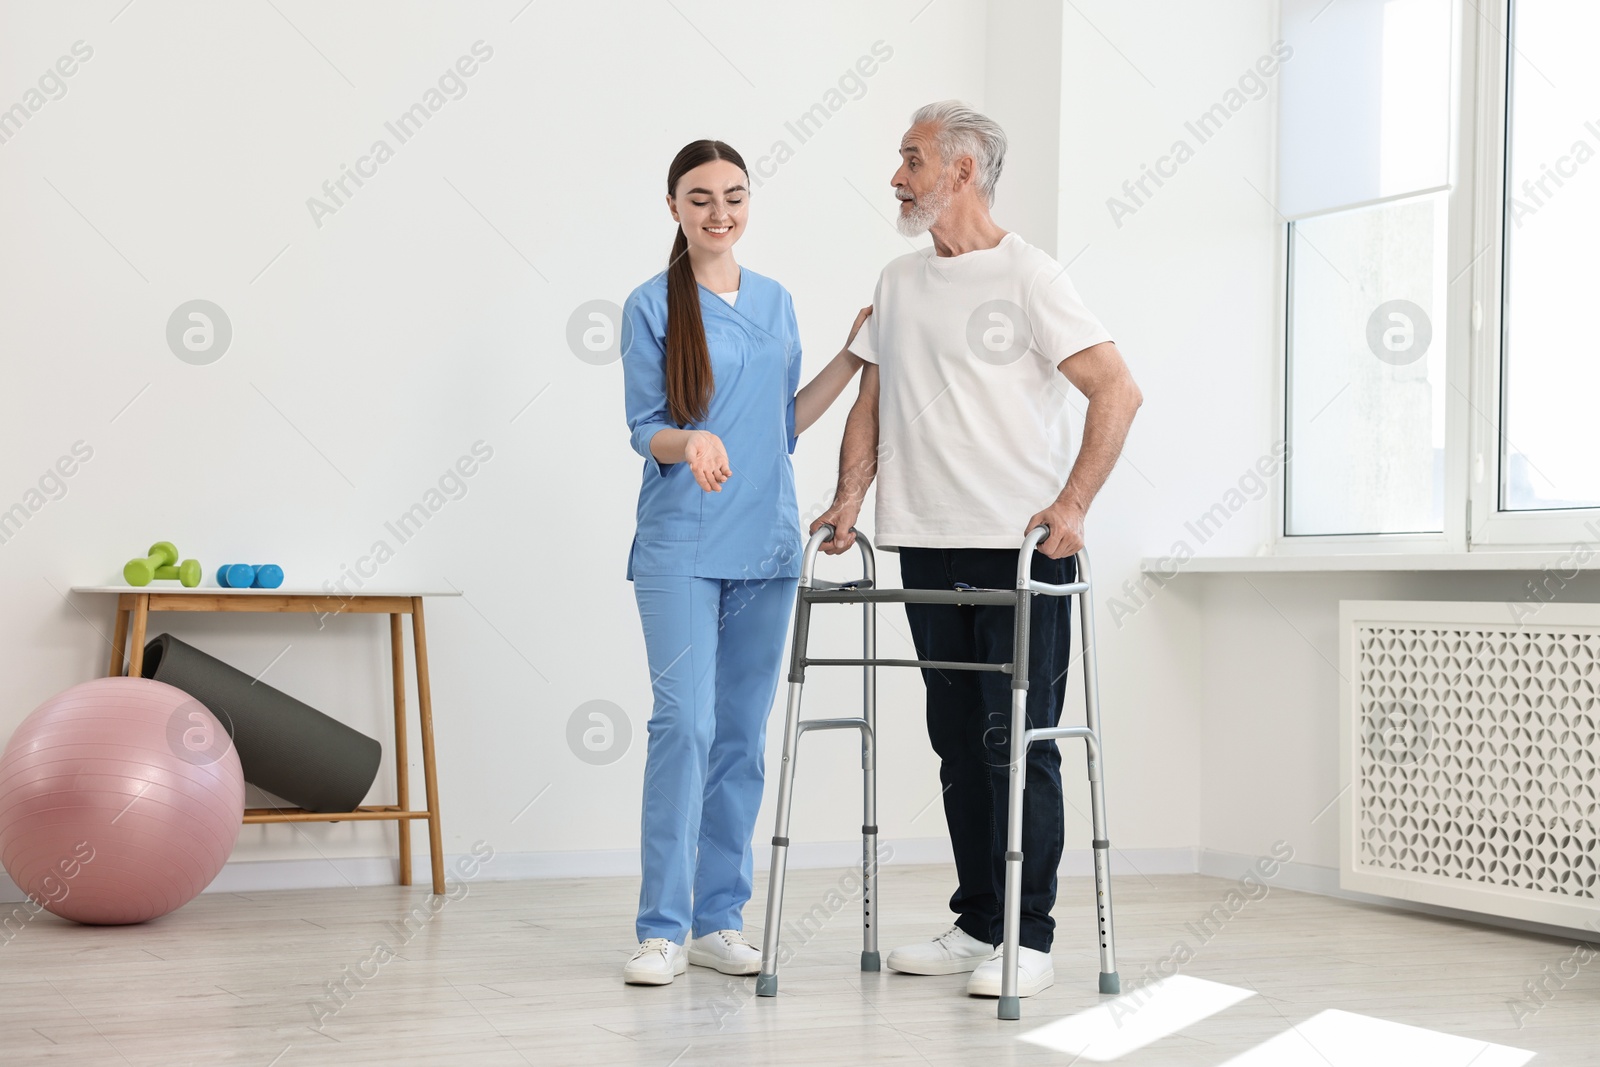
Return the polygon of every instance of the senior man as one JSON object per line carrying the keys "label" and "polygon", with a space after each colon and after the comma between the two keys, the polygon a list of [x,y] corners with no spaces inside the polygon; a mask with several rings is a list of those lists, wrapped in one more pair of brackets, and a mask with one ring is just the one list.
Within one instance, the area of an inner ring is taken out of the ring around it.
{"label": "senior man", "polygon": [[[880,274],[871,315],[850,349],[868,362],[845,429],[834,503],[811,527],[830,524],[839,532],[823,551],[846,552],[867,488],[877,478],[876,536],[881,547],[898,551],[905,588],[948,589],[958,582],[985,588],[1013,588],[1018,551],[1028,531],[1043,522],[1051,532],[1033,561],[1033,578],[1053,584],[1073,582],[1085,514],[1113,467],[1142,397],[1109,333],[1083,305],[1060,263],[994,222],[991,211],[1007,145],[997,123],[954,100],[918,108],[900,144],[900,165],[890,180],[899,203],[899,229],[909,237],[930,232],[934,247],[898,257]],[[944,806],[959,884],[950,902],[955,925],[933,940],[894,949],[886,961],[892,970],[915,974],[971,973],[967,994],[999,996],[1009,753],[1009,682],[994,672],[924,670],[927,728],[940,764]],[[1026,764],[1018,994],[1030,997],[1051,985],[1056,873],[1064,849],[1060,753],[1053,742],[1032,745]],[[919,659],[1004,662],[1010,659],[1014,612],[1010,607],[911,604],[906,609]],[[1034,597],[1032,605],[1028,727],[1056,725],[1066,688],[1071,598]],[[1081,444],[1070,466],[1065,419],[1068,382],[1088,399]]]}

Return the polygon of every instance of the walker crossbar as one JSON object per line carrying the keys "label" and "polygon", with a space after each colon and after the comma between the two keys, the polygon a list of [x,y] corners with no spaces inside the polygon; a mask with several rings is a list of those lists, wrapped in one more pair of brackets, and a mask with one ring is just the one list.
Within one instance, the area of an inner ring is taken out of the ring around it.
{"label": "walker crossbar", "polygon": [[805,660],[806,666],[864,666],[868,665],[971,670],[1011,673],[1011,664],[976,664],[954,661],[880,659],[873,660],[855,659],[832,659],[810,658]]}
{"label": "walker crossbar", "polygon": [[[1020,1019],[1018,988],[1023,803],[1028,749],[1035,743],[1082,738],[1086,743],[1100,955],[1099,992],[1115,994],[1121,990],[1115,957],[1109,866],[1109,840],[1100,763],[1102,752],[1089,566],[1086,551],[1077,553],[1077,581],[1058,585],[1031,579],[1032,556],[1049,532],[1042,524],[1031,531],[1019,552],[1016,589],[905,590],[876,588],[874,551],[867,537],[855,533],[863,559],[863,579],[841,583],[815,579],[814,568],[820,546],[835,537],[834,527],[824,524],[813,533],[805,548],[797,594],[785,728],[761,965],[756,984],[757,996],[776,997],[782,907],[798,740],[811,730],[859,729],[862,736],[863,802],[863,972],[880,970],[875,909],[877,897],[876,752],[876,667],[886,666],[1010,673],[1012,693],[1001,986],[997,1015],[1008,1020]],[[1013,662],[1004,664],[876,658],[875,605],[882,603],[1005,605],[1015,608]],[[1078,596],[1085,695],[1086,725],[1026,728],[1030,600],[1032,595]],[[859,717],[800,720],[801,694],[807,666],[857,666],[863,668],[863,714]],[[855,603],[863,606],[863,658],[807,658],[811,607],[820,603]]]}
{"label": "walker crossbar", "polygon": [[1026,743],[1030,745],[1040,740],[1052,740],[1082,738],[1089,742],[1092,748],[1099,743],[1096,735],[1086,727],[1055,727],[1053,728],[1037,728],[1026,731]]}
{"label": "walker crossbar", "polygon": [[1009,606],[1016,602],[1016,591],[986,589],[950,590],[860,589],[842,587],[808,592],[807,599],[813,603],[914,603],[972,605],[981,604]]}
{"label": "walker crossbar", "polygon": [[858,579],[846,582],[834,582],[813,578],[812,590],[814,594],[821,591],[861,589],[865,590],[874,588],[874,583],[867,579]]}
{"label": "walker crossbar", "polygon": [[865,731],[870,740],[871,728],[862,718],[854,717],[806,720],[799,723],[799,733],[815,730],[844,729],[857,728]]}

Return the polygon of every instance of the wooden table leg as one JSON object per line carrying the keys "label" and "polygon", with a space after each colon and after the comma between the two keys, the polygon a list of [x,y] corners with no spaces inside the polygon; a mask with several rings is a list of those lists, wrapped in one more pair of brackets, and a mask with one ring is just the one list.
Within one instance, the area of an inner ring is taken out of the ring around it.
{"label": "wooden table leg", "polygon": [[442,836],[433,741],[433,725],[428,673],[423,605],[423,597],[412,597],[413,638],[415,647],[419,703],[419,711],[432,866],[433,893],[441,895],[445,892]]}
{"label": "wooden table leg", "polygon": [[134,598],[134,605],[132,615],[132,634],[128,673],[129,677],[141,677],[143,658],[148,623],[150,594],[137,594]]}
{"label": "wooden table leg", "polygon": [[129,612],[123,607],[119,596],[114,627],[113,644],[109,668],[109,676],[115,677],[123,674],[124,660],[129,624]]}
{"label": "wooden table leg", "polygon": [[[407,735],[408,731],[405,713],[405,687],[402,624],[400,613],[389,615],[392,662],[392,681],[395,723],[394,757],[396,766],[397,806],[403,811],[409,810]],[[398,825],[400,858],[399,865],[399,884],[406,887],[412,885],[411,824],[408,819],[400,819]]]}

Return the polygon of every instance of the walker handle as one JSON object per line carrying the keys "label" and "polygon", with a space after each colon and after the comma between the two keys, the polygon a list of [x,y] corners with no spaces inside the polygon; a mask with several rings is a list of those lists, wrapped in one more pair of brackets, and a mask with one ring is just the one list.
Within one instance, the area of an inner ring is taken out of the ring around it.
{"label": "walker handle", "polygon": [[[821,545],[832,541],[836,534],[836,528],[831,524],[823,523],[812,533],[804,549],[800,587],[811,588],[816,558]],[[875,580],[875,569],[872,547],[868,538],[864,534],[852,527],[850,531],[856,535],[856,543],[863,557],[864,569],[864,577],[868,580]]]}
{"label": "walker handle", "polygon": [[1061,596],[1085,592],[1088,587],[1084,577],[1086,565],[1082,548],[1074,557],[1077,564],[1079,580],[1068,584],[1053,584],[1036,581],[1031,578],[1031,559],[1038,546],[1051,535],[1049,526],[1042,523],[1030,530],[1019,553],[1016,588],[1051,595]]}

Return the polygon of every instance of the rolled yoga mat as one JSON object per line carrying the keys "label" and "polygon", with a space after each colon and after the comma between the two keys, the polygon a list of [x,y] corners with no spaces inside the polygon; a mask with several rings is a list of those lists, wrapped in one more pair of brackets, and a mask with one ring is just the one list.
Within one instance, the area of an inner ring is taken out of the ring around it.
{"label": "rolled yoga mat", "polygon": [[376,777],[381,757],[381,743],[164,632],[146,644],[141,675],[176,687],[197,699],[220,720],[232,737],[247,782],[311,812],[351,812],[362,802]]}

